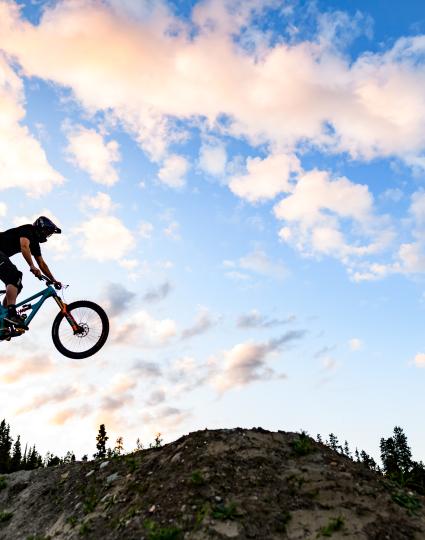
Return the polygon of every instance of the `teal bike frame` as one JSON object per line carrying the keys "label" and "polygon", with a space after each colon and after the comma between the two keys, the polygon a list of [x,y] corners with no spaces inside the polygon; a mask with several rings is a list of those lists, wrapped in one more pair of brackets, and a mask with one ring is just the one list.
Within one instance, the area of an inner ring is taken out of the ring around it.
{"label": "teal bike frame", "polygon": [[[16,304],[17,312],[22,315],[25,312],[31,310],[31,312],[25,320],[25,325],[28,326],[35,316],[45,301],[49,298],[53,298],[69,323],[73,329],[74,333],[78,333],[79,327],[73,317],[67,312],[67,306],[58,295],[54,288],[53,288],[50,283],[46,278],[47,284],[46,289]],[[4,319],[8,312],[6,308],[0,305],[0,329],[2,330],[5,326]],[[36,303],[32,304],[30,303],[37,298],[41,298]]]}

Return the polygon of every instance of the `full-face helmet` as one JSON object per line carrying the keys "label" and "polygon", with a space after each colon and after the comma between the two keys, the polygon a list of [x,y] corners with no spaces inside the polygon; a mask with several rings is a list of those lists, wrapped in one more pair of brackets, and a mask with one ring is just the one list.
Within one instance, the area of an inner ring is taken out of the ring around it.
{"label": "full-face helmet", "polygon": [[56,226],[50,219],[44,216],[39,216],[33,224],[36,232],[37,240],[41,243],[46,242],[49,237],[54,233],[59,234],[61,233],[61,229]]}

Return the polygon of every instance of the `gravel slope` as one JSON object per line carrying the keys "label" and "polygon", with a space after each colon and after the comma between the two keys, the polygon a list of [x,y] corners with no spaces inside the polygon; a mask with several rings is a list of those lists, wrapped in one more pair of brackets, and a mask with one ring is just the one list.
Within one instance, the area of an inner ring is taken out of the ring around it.
{"label": "gravel slope", "polygon": [[159,449],[150,449],[106,461],[81,462],[33,471],[22,471],[3,477],[5,486],[0,491],[0,536],[1,540],[92,539],[166,540],[238,539],[280,539],[301,540],[318,538],[386,540],[425,539],[425,500],[388,482],[381,476],[317,443],[311,439],[300,440],[299,434],[267,431],[260,429],[207,430],[192,433]]}

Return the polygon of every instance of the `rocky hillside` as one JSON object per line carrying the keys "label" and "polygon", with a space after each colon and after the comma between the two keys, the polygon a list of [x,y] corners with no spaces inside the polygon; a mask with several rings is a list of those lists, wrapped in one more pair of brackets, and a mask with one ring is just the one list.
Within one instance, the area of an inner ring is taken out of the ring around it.
{"label": "rocky hillside", "polygon": [[383,540],[425,539],[425,499],[389,482],[377,474],[309,438],[294,433],[270,432],[260,429],[235,429],[195,432],[161,448],[145,450],[106,461],[79,462],[31,471],[20,471],[0,478],[0,536],[1,540],[91,539],[180,540],[187,539],[303,539],[331,538]]}

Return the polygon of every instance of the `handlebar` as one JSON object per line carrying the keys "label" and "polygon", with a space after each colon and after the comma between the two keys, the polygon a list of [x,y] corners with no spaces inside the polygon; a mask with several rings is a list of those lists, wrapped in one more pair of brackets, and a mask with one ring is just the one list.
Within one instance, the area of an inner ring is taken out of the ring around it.
{"label": "handlebar", "polygon": [[62,285],[60,285],[56,282],[54,282],[45,276],[43,275],[39,276],[38,275],[38,279],[46,282],[46,286],[48,286],[53,285],[56,290],[60,290],[62,289]]}

